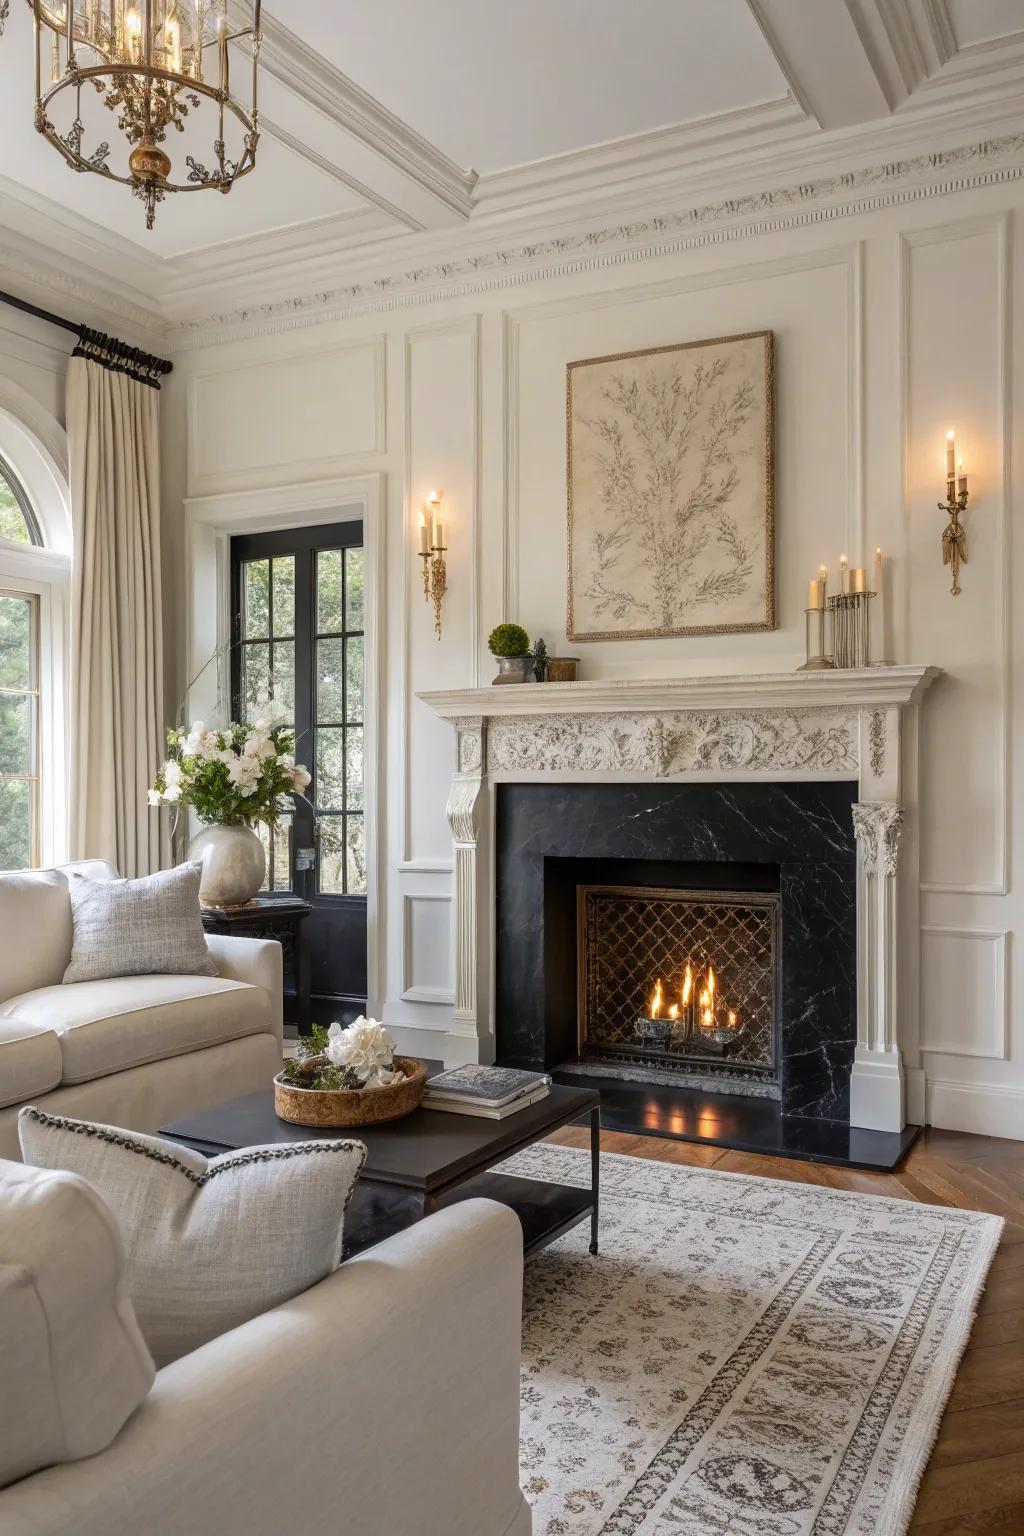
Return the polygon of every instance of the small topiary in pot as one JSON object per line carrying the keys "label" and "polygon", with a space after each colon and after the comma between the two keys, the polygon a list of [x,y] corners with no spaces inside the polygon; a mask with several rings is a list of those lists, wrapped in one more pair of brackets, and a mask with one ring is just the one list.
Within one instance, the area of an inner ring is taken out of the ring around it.
{"label": "small topiary in pot", "polygon": [[499,663],[499,674],[494,680],[494,684],[523,683],[531,677],[533,661],[528,633],[521,625],[506,622],[499,625],[491,632],[488,643],[490,651]]}

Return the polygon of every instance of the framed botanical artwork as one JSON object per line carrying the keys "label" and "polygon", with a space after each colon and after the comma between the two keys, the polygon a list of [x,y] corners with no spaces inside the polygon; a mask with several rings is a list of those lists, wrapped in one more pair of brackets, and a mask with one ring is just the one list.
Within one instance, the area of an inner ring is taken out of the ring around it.
{"label": "framed botanical artwork", "polygon": [[774,629],[773,332],[765,331],[576,361],[567,367],[568,535],[568,638],[578,641],[750,632]]}

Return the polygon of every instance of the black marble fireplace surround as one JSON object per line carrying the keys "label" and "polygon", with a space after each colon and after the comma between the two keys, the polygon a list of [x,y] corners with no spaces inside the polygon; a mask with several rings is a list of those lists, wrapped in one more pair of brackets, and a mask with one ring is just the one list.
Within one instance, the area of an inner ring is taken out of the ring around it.
{"label": "black marble fireplace surround", "polygon": [[[856,854],[851,808],[858,795],[856,782],[780,783],[501,784],[496,789],[496,1056],[500,1064],[552,1069],[576,1058],[576,885],[610,880],[637,885],[779,891],[781,897],[780,1058],[781,1115],[849,1125],[849,1078],[856,1038]],[[750,1112],[763,1117],[768,1106],[753,1100]]]}

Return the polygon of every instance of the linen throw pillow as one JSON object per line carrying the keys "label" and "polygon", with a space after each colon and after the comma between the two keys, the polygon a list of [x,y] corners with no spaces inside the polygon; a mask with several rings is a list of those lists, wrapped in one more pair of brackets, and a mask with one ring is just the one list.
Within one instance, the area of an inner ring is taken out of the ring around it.
{"label": "linen throw pillow", "polygon": [[160,1368],[213,1338],[299,1294],[334,1271],[340,1264],[345,1213],[366,1156],[366,1147],[352,1140],[323,1140],[248,1148],[209,1159],[163,1139],[46,1113],[28,1105],[19,1114],[19,1133],[24,1161],[32,1166],[73,1171],[88,1180],[116,1214],[124,1241],[128,1287],[142,1335]]}
{"label": "linen throw pillow", "polygon": [[217,975],[216,967],[210,956],[203,929],[199,899],[201,864],[189,862],[173,869],[137,879],[98,881],[73,870],[67,872],[73,923],[72,954],[63,977],[64,983],[77,983],[115,977],[146,974]]}

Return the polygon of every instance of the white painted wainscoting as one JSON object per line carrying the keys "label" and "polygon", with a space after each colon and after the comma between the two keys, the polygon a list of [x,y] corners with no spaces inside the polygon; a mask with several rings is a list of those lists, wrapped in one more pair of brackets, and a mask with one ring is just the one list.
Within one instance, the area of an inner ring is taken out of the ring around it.
{"label": "white painted wainscoting", "polygon": [[[451,906],[458,857],[445,811],[452,770],[452,728],[417,695],[487,685],[493,672],[485,640],[494,623],[517,618],[554,653],[578,654],[586,681],[789,673],[802,661],[805,583],[821,562],[867,564],[880,544],[892,579],[884,660],[924,660],[942,670],[923,708],[904,711],[904,759],[922,769],[905,773],[900,861],[921,874],[902,890],[896,984],[910,1119],[1024,1137],[1024,958],[1014,937],[1024,922],[1017,829],[1024,824],[1024,742],[1013,682],[1024,660],[1018,593],[1024,583],[1024,539],[1012,539],[1012,462],[1024,462],[1024,413],[1014,407],[1024,366],[1023,181],[995,153],[917,170],[851,168],[849,197],[838,183],[796,186],[761,215],[722,208],[693,228],[659,227],[651,206],[646,237],[576,239],[468,270],[466,262],[390,289],[357,282],[336,314],[284,307],[245,318],[246,337],[208,346],[194,327],[164,393],[169,582],[185,585],[184,504],[228,496],[262,509],[268,491],[318,486],[334,477],[381,477],[381,721],[376,1004],[405,1049],[440,1056],[462,1011]],[[569,645],[566,640],[565,366],[577,358],[763,328],[776,333],[776,495],[778,628],[769,634]],[[962,596],[953,599],[940,551],[944,431],[955,423],[972,486]],[[449,580],[440,641],[421,589],[416,518],[430,487],[444,488]],[[181,602],[173,644],[181,664],[203,616]],[[484,955],[474,1007],[490,1007],[491,984]]]}

